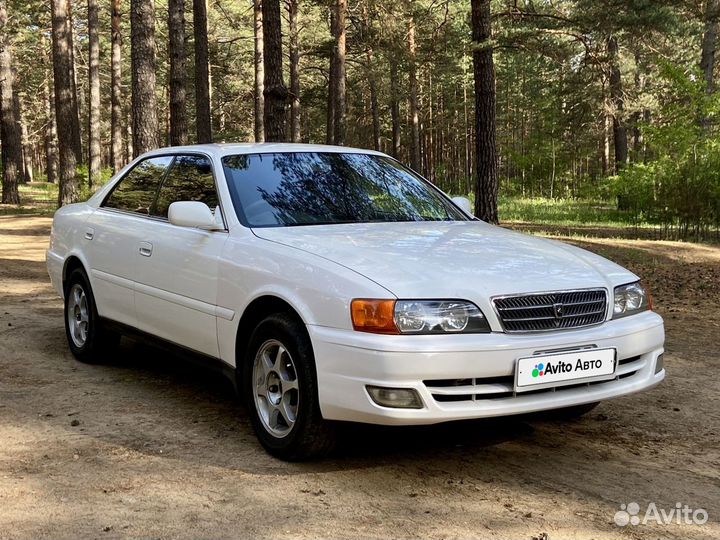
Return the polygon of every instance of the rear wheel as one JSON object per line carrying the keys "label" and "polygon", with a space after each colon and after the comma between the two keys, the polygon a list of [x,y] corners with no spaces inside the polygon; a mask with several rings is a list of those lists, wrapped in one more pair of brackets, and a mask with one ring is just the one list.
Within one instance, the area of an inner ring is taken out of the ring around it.
{"label": "rear wheel", "polygon": [[93,294],[87,276],[83,270],[79,268],[72,271],[66,282],[64,312],[66,335],[71,352],[78,360],[88,363],[97,363],[106,359],[108,353],[118,344],[120,335],[103,327],[99,318]]}
{"label": "rear wheel", "polygon": [[294,461],[320,457],[330,452],[334,445],[333,428],[322,419],[319,409],[314,359],[311,345],[304,323],[287,314],[279,313],[266,318],[254,329],[243,363],[242,385],[252,424],[260,442],[268,452],[278,458]]}

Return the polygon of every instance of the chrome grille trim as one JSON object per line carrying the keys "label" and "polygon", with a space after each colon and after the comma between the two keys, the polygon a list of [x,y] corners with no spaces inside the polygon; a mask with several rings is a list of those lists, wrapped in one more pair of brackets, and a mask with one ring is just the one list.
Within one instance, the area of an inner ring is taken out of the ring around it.
{"label": "chrome grille trim", "polygon": [[606,289],[582,289],[501,296],[492,298],[493,307],[505,333],[544,332],[580,328],[601,324],[606,318],[608,302],[608,294]]}

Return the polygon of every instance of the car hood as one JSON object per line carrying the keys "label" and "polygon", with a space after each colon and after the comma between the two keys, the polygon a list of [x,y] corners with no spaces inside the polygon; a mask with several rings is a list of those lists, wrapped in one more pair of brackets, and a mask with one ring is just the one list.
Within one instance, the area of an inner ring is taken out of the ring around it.
{"label": "car hood", "polygon": [[612,291],[613,286],[637,280],[636,276],[618,265],[582,249],[558,242],[522,234],[478,221],[463,222],[410,222],[341,224],[252,229],[258,237],[289,246],[323,257],[355,271],[374,281],[399,298],[453,298],[487,302],[492,296],[521,293],[599,287]]}

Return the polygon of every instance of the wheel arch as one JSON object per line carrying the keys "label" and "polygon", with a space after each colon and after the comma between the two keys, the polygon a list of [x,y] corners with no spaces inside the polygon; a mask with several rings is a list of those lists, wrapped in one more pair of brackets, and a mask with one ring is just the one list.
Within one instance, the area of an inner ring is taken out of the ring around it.
{"label": "wheel arch", "polygon": [[74,255],[70,255],[66,260],[63,266],[62,277],[62,287],[64,292],[67,284],[67,279],[74,270],[78,269],[82,269],[88,277],[89,280],[89,275],[86,268],[84,263],[78,256]]}
{"label": "wheel arch", "polygon": [[245,309],[239,321],[236,336],[235,350],[236,370],[239,375],[242,371],[242,364],[253,330],[263,319],[272,314],[277,313],[284,313],[290,315],[302,324],[308,341],[310,341],[309,334],[306,328],[306,323],[299,311],[286,300],[278,296],[271,294],[265,294],[252,300]]}

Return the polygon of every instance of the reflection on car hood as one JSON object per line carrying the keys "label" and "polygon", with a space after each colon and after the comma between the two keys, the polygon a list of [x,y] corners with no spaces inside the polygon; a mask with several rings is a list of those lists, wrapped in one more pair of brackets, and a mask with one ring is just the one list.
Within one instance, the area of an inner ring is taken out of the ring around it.
{"label": "reflection on car hood", "polygon": [[486,299],[498,295],[568,289],[603,287],[611,291],[614,286],[638,279],[631,272],[603,258],[581,249],[558,242],[518,233],[478,221],[466,222],[428,222],[364,223],[252,229],[261,238],[296,248],[326,258],[351,269],[376,282],[400,298],[462,298],[470,300]]}

